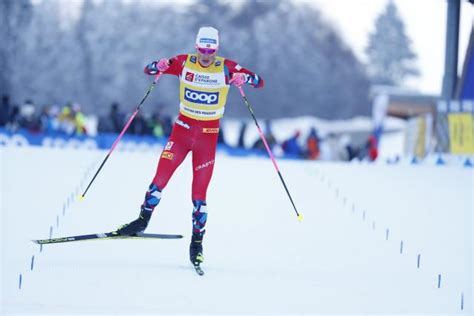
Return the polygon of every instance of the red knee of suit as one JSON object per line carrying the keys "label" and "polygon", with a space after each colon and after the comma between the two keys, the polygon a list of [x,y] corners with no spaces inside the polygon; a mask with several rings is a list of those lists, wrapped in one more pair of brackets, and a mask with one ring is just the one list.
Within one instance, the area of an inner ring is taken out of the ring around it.
{"label": "red knee of suit", "polygon": [[204,121],[192,119],[180,114],[175,123],[169,139],[161,155],[153,182],[160,190],[163,190],[176,169],[184,160],[189,152],[192,152],[193,179],[192,184],[192,200],[198,200],[205,201],[207,189],[212,176],[215,161],[215,157],[219,128],[219,120]]}

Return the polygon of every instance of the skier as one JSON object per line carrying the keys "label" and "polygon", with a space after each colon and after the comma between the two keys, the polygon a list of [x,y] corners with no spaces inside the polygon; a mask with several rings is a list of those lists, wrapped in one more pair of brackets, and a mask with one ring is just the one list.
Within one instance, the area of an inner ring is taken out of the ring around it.
{"label": "skier", "polygon": [[193,211],[192,216],[192,234],[190,246],[190,260],[196,268],[203,262],[203,249],[202,244],[207,217],[207,209],[206,194],[211,178],[215,162],[216,145],[219,131],[219,122],[224,113],[228,91],[231,84],[239,87],[246,84],[256,88],[264,87],[264,81],[260,76],[244,68],[234,61],[217,56],[219,45],[218,31],[212,27],[201,27],[196,37],[196,53],[178,55],[169,59],[162,59],[152,62],[145,67],[144,72],[149,75],[155,75],[159,73],[175,75],[180,79],[180,110],[169,139],[161,154],[155,175],[145,194],[145,198],[140,211],[138,219],[122,226],[116,232],[122,235],[133,235],[146,229],[155,208],[160,202],[162,192],[176,169],[183,161],[191,150],[193,169],[192,194]]}

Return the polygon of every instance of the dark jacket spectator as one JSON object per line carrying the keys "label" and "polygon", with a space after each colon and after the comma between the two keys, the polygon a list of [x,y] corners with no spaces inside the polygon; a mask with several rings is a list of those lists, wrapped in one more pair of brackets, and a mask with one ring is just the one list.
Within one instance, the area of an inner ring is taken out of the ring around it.
{"label": "dark jacket spectator", "polygon": [[164,114],[160,115],[164,136],[169,137],[171,134],[173,123],[171,116]]}
{"label": "dark jacket spectator", "polygon": [[40,128],[38,119],[36,115],[35,114],[36,110],[35,105],[32,100],[26,100],[25,102],[20,108],[19,116],[17,117],[20,129],[21,128],[22,128],[26,129],[31,132],[36,133],[40,132]]}
{"label": "dark jacket spectator", "polygon": [[22,122],[23,120],[20,113],[20,107],[17,105],[13,105],[12,109],[9,115],[8,120],[6,127],[9,131],[13,132],[17,132],[21,127]]}
{"label": "dark jacket spectator", "polygon": [[141,113],[142,112],[138,112],[134,119],[131,123],[127,132],[130,134],[137,135],[151,135],[151,132],[146,120]]}
{"label": "dark jacket spectator", "polygon": [[224,132],[222,126],[219,128],[218,137],[218,144],[221,144],[226,145],[224,134]]}
{"label": "dark jacket spectator", "polygon": [[[271,123],[268,119],[265,124],[266,128],[266,133],[264,133],[265,138],[270,149],[276,144],[276,139],[273,134],[271,130]],[[252,149],[265,150],[266,150],[265,145],[260,136],[255,142],[252,147]]]}
{"label": "dark jacket spectator", "polygon": [[106,115],[102,115],[99,117],[98,126],[97,128],[99,133],[120,133],[125,125],[125,115],[120,110],[120,105],[116,102],[112,102],[109,113]]}
{"label": "dark jacket spectator", "polygon": [[0,127],[1,127],[5,126],[8,122],[10,114],[10,106],[9,97],[8,95],[4,95],[3,94],[2,99],[0,106]]}
{"label": "dark jacket spectator", "polygon": [[112,103],[111,108],[109,115],[110,123],[111,121],[112,132],[116,133],[120,133],[122,130],[124,126],[125,120],[125,116],[120,110],[119,104],[117,102],[113,102],[115,103]]}
{"label": "dark jacket spectator", "polygon": [[239,135],[237,145],[238,148],[245,148],[245,143],[244,143],[246,128],[247,130],[247,124],[244,120],[243,122],[242,120],[239,132]]}

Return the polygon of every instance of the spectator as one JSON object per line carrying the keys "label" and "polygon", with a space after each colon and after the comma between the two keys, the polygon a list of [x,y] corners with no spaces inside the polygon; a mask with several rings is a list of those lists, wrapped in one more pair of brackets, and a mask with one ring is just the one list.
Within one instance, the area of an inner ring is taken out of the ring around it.
{"label": "spectator", "polygon": [[74,115],[70,106],[68,105],[67,105],[63,107],[61,112],[58,117],[59,127],[60,132],[67,135],[73,135],[75,132],[75,127],[76,129]]}
{"label": "spectator", "polygon": [[116,133],[120,133],[122,130],[124,126],[125,120],[125,115],[121,112],[120,111],[120,107],[118,103],[114,101],[111,105],[111,109],[110,111],[109,118],[111,122],[112,128],[112,132]]}
{"label": "spectator", "polygon": [[17,105],[13,105],[12,109],[9,116],[8,121],[6,125],[6,129],[11,132],[16,132],[20,129],[21,125],[22,117],[21,119],[20,107]]}
{"label": "spectator", "polygon": [[52,119],[50,114],[51,110],[51,106],[45,105],[42,109],[40,114],[38,118],[40,129],[42,132],[50,134],[53,132]]}
{"label": "spectator", "polygon": [[340,140],[342,153],[343,160],[350,161],[351,161],[355,158],[359,157],[360,155],[361,150],[360,146],[356,146],[352,145],[352,139],[350,135],[349,134],[345,134],[343,135],[342,135]]}
{"label": "spectator", "polygon": [[[276,143],[277,143],[275,138],[271,130],[271,121],[266,119],[265,123],[266,129],[265,136],[268,146],[269,146],[271,150]],[[256,149],[265,151],[266,149],[262,139],[259,137],[255,142],[252,147],[252,149]]]}
{"label": "spectator", "polygon": [[160,116],[158,112],[154,112],[156,113],[153,113],[150,121],[149,126],[151,130],[152,135],[158,138],[160,138],[164,136],[164,131]]}
{"label": "spectator", "polygon": [[162,123],[163,131],[165,136],[168,137],[171,135],[173,123],[174,123],[170,115],[166,115],[162,116]]}
{"label": "spectator", "polygon": [[159,117],[160,123],[163,130],[163,135],[167,137],[169,137],[171,134],[173,123],[173,121],[170,115],[167,115],[164,111],[164,110],[166,106],[162,104],[157,107],[158,108],[157,113]]}
{"label": "spectator", "polygon": [[337,156],[337,160],[347,161],[351,161],[355,156],[357,149],[352,147],[351,142],[352,142],[352,138],[350,134],[344,134],[340,135],[337,150],[338,154]]}
{"label": "spectator", "polygon": [[114,130],[111,120],[110,120],[108,115],[101,115],[100,117],[99,115],[97,129],[98,133],[112,133]]}
{"label": "spectator", "polygon": [[314,127],[312,127],[308,136],[306,140],[306,158],[311,160],[315,160],[319,158],[320,154],[319,141],[319,137],[317,131]]}
{"label": "spectator", "polygon": [[73,103],[72,108],[72,116],[74,124],[74,134],[77,135],[82,135],[87,134],[86,122],[86,118],[84,114],[81,111],[81,107],[79,103]]}
{"label": "spectator", "polygon": [[0,107],[0,127],[6,126],[9,120],[10,111],[10,107],[9,96],[7,95],[3,95],[2,97],[2,101]]}
{"label": "spectator", "polygon": [[220,126],[218,134],[218,138],[217,143],[219,144],[226,145],[224,134],[224,132],[222,126]]}
{"label": "spectator", "polygon": [[35,107],[34,102],[28,99],[19,109],[19,115],[15,116],[19,127],[28,130],[29,132],[36,133],[40,132],[40,127],[38,119],[35,115]]}
{"label": "spectator", "polygon": [[[157,108],[156,112],[152,115],[152,120],[150,121],[154,122],[150,125],[152,135],[153,134],[159,133],[161,138],[163,136],[168,137],[171,133],[173,123],[171,117],[163,112],[165,107],[164,105],[158,105]],[[153,128],[155,128],[159,129],[155,132],[157,133],[153,132]]]}
{"label": "spectator", "polygon": [[302,155],[302,151],[301,147],[298,142],[299,136],[300,136],[300,132],[298,129],[294,134],[293,136],[286,140],[282,143],[282,148],[285,154],[296,157],[300,157]]}
{"label": "spectator", "polygon": [[163,132],[166,137],[169,137],[171,134],[173,122],[171,116],[165,114],[161,116],[161,120],[163,129]]}
{"label": "spectator", "polygon": [[239,134],[237,146],[239,148],[245,148],[245,143],[244,143],[246,128],[247,128],[247,124],[244,120],[243,122],[242,120],[239,132]]}
{"label": "spectator", "polygon": [[372,135],[370,135],[367,142],[367,155],[370,160],[371,161],[375,161],[377,158],[378,157],[377,140],[376,136]]}
{"label": "spectator", "polygon": [[48,115],[47,128],[46,132],[51,134],[55,134],[59,132],[59,121],[58,117],[59,117],[60,110],[58,105],[54,105],[49,108]]}
{"label": "spectator", "polygon": [[138,135],[147,135],[151,134],[145,118],[142,116],[141,112],[138,112],[134,119],[131,123],[128,132],[129,134]]}
{"label": "spectator", "polygon": [[110,110],[108,114],[99,116],[98,124],[97,129],[99,133],[120,133],[124,127],[125,121],[125,115],[120,110],[120,106],[116,101],[111,104]]}

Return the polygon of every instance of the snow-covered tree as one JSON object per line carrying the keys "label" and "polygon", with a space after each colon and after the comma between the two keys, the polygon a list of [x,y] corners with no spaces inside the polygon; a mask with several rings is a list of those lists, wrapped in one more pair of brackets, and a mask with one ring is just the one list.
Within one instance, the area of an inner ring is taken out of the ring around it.
{"label": "snow-covered tree", "polygon": [[19,83],[17,80],[18,69],[21,68],[20,61],[17,57],[19,52],[24,49],[25,39],[23,35],[30,22],[33,11],[32,5],[29,0],[2,0],[0,3],[0,44],[0,94],[12,94],[13,86]]}
{"label": "snow-covered tree", "polygon": [[[337,33],[314,7],[301,5],[288,0],[273,2],[258,0],[236,3],[220,0],[200,0],[183,6],[174,6],[167,3],[140,1],[84,0],[78,20],[68,24],[68,28],[61,28],[60,6],[65,2],[57,0],[41,1],[30,8],[33,15],[26,31],[12,33],[28,44],[14,57],[11,50],[0,50],[8,58],[21,59],[29,72],[15,72],[15,95],[25,98],[28,93],[36,102],[65,104],[70,101],[78,101],[87,113],[106,114],[112,102],[118,101],[124,109],[130,110],[135,107],[153,78],[143,75],[143,68],[148,62],[182,53],[193,52],[196,33],[201,26],[214,26],[220,30],[220,55],[237,61],[243,66],[258,72],[267,82],[264,90],[245,89],[260,118],[305,115],[314,115],[325,118],[344,118],[368,113],[368,80],[363,67]],[[145,114],[155,111],[158,104],[170,105],[164,110],[171,115],[178,112],[178,87],[176,78],[163,76],[142,110]],[[231,89],[226,116],[235,117],[249,117],[238,91]]]}
{"label": "snow-covered tree", "polygon": [[17,57],[20,60],[18,64],[27,72],[21,72],[17,82],[13,90],[15,95],[25,99],[32,99],[37,103],[51,103],[60,102],[63,98],[62,92],[69,98],[70,94],[67,90],[66,82],[65,78],[70,75],[62,65],[66,59],[62,54],[63,50],[62,44],[63,40],[63,35],[59,27],[59,18],[58,7],[54,2],[42,1],[36,8],[42,14],[33,14],[28,27],[23,34],[25,44],[22,51],[18,52]]}
{"label": "snow-covered tree", "polygon": [[366,51],[369,63],[368,68],[373,83],[377,84],[400,85],[406,77],[419,76],[419,71],[416,64],[417,56],[411,46],[411,40],[407,35],[405,29],[405,25],[399,14],[396,4],[390,0],[384,10],[377,18],[375,24],[375,29],[369,36],[369,42]]}

